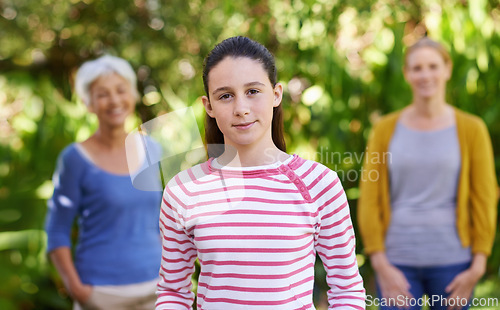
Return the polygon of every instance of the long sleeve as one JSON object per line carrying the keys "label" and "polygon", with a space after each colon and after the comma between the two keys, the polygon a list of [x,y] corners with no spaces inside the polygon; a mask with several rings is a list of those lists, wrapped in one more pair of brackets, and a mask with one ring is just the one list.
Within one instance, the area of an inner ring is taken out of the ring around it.
{"label": "long sleeve", "polygon": [[496,228],[498,193],[498,187],[495,173],[493,153],[491,142],[486,126],[483,121],[478,120],[477,128],[472,140],[472,144],[469,149],[471,153],[470,170],[470,189],[471,221],[471,240],[472,252],[475,253],[481,252],[489,256],[494,240]]}
{"label": "long sleeve", "polygon": [[94,165],[79,144],[73,144],[61,153],[54,176],[54,196],[49,200],[46,224],[49,252],[62,247],[71,247],[71,233],[76,217],[78,221],[78,239],[74,253],[76,269],[83,283],[93,285],[116,285],[136,283],[152,280],[158,276],[161,249],[159,239],[159,209],[162,193],[141,191],[133,187],[129,175],[116,175],[105,171]]}
{"label": "long sleeve", "polygon": [[321,223],[317,235],[315,247],[322,261],[327,273],[327,282],[330,288],[327,293],[330,306],[329,309],[365,309],[365,290],[363,286],[363,281],[359,273],[356,259],[355,246],[355,239],[353,227],[351,220],[348,202],[340,181],[337,175],[333,171],[329,171],[322,181],[326,182],[328,190],[323,196],[322,203],[319,213]]}
{"label": "long sleeve", "polygon": [[160,227],[162,242],[162,255],[160,271],[160,279],[157,289],[157,297],[156,310],[165,309],[191,309],[194,299],[194,294],[191,290],[192,286],[191,277],[194,271],[194,266],[197,255],[196,249],[190,237],[182,226],[182,216],[178,214],[178,210],[175,207],[175,201],[172,197],[168,185],[165,190],[161,208],[160,219]]}
{"label": "long sleeve", "polygon": [[197,292],[197,307],[205,309],[251,309],[268,310],[309,309],[313,307],[314,265],[317,252],[322,257],[328,276],[330,304],[337,309],[364,309],[365,297],[362,280],[358,272],[354,250],[355,240],[346,199],[336,173],[320,164],[294,156],[285,162],[246,170],[212,167],[210,161],[180,173],[166,186],[161,215],[161,227],[163,239],[163,252],[161,278],[158,287],[157,309],[186,309],[191,307],[193,296],[191,292],[191,278],[195,258],[199,259],[201,269]]}
{"label": "long sleeve", "polygon": [[390,203],[388,165],[392,159],[391,155],[388,151],[389,144],[393,134],[400,112],[398,111],[386,116],[373,127],[369,138],[364,159],[360,184],[360,196],[357,207],[357,215],[359,231],[364,245],[364,251],[368,254],[385,250],[385,233],[390,221]]}
{"label": "long sleeve", "polygon": [[81,186],[80,188],[81,171],[80,166],[74,163],[75,158],[73,153],[74,149],[66,148],[58,158],[56,170],[53,176],[54,192],[52,197],[48,202],[48,212],[45,226],[48,237],[48,246],[47,251],[49,252],[59,247],[71,247],[71,239],[70,237],[74,219],[77,215],[81,197]]}
{"label": "long sleeve", "polygon": [[365,251],[369,254],[373,252],[384,250],[384,226],[381,216],[382,210],[381,193],[382,179],[372,180],[372,176],[384,174],[386,168],[383,162],[377,159],[383,152],[379,138],[374,128],[370,136],[366,150],[360,185],[360,197],[358,201],[358,221],[361,235],[364,243]]}

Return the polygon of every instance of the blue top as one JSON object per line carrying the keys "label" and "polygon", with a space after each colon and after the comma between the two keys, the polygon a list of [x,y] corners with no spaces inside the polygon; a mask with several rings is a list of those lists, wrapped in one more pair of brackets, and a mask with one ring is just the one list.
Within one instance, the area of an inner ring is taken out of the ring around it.
{"label": "blue top", "polygon": [[[137,283],[153,280],[158,277],[161,257],[161,246],[159,230],[159,213],[161,201],[161,191],[140,191],[133,186],[130,175],[120,175],[107,172],[96,166],[79,148],[76,144],[72,144],[63,150],[58,159],[57,167],[53,177],[54,189],[53,197],[48,201],[48,212],[46,220],[46,229],[48,237],[48,252],[60,247],[71,247],[71,232],[75,217],[78,219],[78,241],[75,254],[75,266],[83,283],[91,285],[119,285]],[[151,177],[140,176],[152,183],[160,183],[155,169],[144,170]],[[153,145],[152,149],[160,152],[159,148]],[[155,188],[161,188],[160,184]]]}

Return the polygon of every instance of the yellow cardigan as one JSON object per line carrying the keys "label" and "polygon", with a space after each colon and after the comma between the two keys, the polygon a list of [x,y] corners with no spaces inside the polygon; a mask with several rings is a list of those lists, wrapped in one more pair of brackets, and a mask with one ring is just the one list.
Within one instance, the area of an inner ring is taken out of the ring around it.
{"label": "yellow cardigan", "polygon": [[[495,172],[493,152],[490,137],[486,126],[480,118],[455,108],[456,125],[461,154],[461,168],[458,186],[456,217],[457,231],[463,247],[471,246],[472,253],[483,253],[489,256],[494,241],[497,215],[498,187]],[[387,162],[390,158],[388,150],[391,139],[401,111],[396,111],[384,117],[373,128],[368,142],[360,186],[360,197],[358,201],[358,223],[366,254],[385,250],[384,238],[389,225],[391,211],[390,202],[389,177]]]}

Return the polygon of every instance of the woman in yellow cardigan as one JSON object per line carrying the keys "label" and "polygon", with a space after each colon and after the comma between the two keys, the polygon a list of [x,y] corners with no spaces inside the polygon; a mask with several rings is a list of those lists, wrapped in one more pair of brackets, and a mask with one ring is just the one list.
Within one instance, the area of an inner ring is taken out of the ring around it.
{"label": "woman in yellow cardigan", "polygon": [[466,309],[474,287],[485,271],[487,257],[491,251],[496,228],[497,186],[491,141],[485,124],[481,119],[452,107],[445,100],[446,84],[451,75],[452,67],[450,56],[442,45],[428,38],[423,38],[407,49],[405,57],[404,75],[412,90],[413,102],[402,110],[387,115],[373,127],[365,156],[360,198],[358,205],[358,220],[363,243],[377,277],[377,288],[383,310],[404,306],[413,309],[420,309],[423,294],[428,294],[430,309]]}

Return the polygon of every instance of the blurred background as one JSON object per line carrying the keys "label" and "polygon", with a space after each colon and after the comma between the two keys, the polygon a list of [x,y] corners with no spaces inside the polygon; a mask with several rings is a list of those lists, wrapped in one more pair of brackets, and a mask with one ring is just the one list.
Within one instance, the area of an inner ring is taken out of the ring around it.
{"label": "blurred background", "polygon": [[[426,33],[448,47],[454,63],[453,76],[448,85],[448,102],[464,110],[480,116],[488,126],[494,145],[497,177],[500,171],[500,13],[500,3],[496,0],[317,0],[168,0],[1,0],[0,5],[0,309],[71,309],[71,303],[56,272],[47,260],[43,228],[47,201],[53,190],[51,179],[58,153],[69,143],[86,139],[98,123],[75,96],[72,88],[75,71],[83,61],[108,53],[128,59],[138,74],[141,101],[137,106],[137,117],[129,123],[130,130],[162,114],[186,107],[193,107],[201,132],[204,114],[200,97],[204,94],[201,75],[203,59],[218,41],[234,35],[245,35],[261,42],[276,55],[280,83],[284,83],[285,97],[283,102],[287,143],[289,152],[320,161],[338,172],[347,192],[352,212],[355,218],[362,158],[371,125],[379,116],[403,107],[411,101],[411,94],[402,74],[403,49]],[[500,298],[500,234],[497,233],[496,243],[489,261],[487,273],[476,290],[476,297]],[[358,241],[358,261],[369,294],[375,294],[373,273]],[[319,294],[315,295],[318,308],[322,308],[324,270],[317,268]]]}

